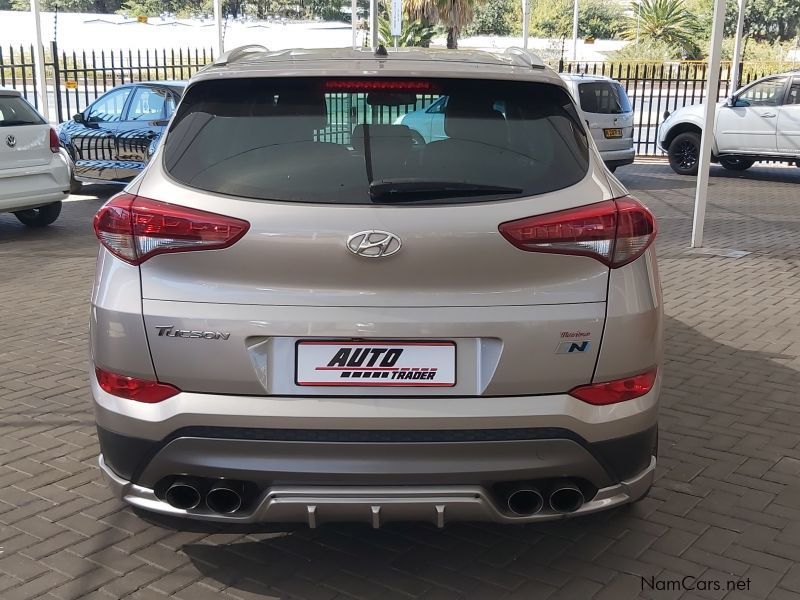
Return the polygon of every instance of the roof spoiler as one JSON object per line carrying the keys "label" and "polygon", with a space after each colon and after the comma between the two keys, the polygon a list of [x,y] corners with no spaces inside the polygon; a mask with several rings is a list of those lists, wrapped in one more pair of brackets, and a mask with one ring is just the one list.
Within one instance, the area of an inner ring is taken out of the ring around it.
{"label": "roof spoiler", "polygon": [[264,52],[269,52],[268,48],[262,45],[256,44],[250,44],[248,45],[244,45],[223,53],[213,62],[214,66],[224,66],[233,63],[250,54]]}
{"label": "roof spoiler", "polygon": [[533,69],[544,69],[546,65],[538,55],[526,49],[518,47],[510,47],[505,50],[504,55],[514,58],[520,63]]}

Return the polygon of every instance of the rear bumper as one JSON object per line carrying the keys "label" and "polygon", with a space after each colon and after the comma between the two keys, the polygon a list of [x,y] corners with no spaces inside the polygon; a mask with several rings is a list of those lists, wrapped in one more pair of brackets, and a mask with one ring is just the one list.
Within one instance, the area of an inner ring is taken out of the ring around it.
{"label": "rear bumper", "polygon": [[633,477],[598,490],[595,495],[574,512],[566,514],[553,512],[548,506],[539,513],[523,516],[513,515],[503,508],[501,503],[484,487],[473,485],[381,486],[297,486],[275,485],[264,491],[249,510],[240,514],[205,514],[174,508],[157,497],[154,490],[128,482],[114,473],[105,463],[101,454],[99,464],[105,480],[117,497],[136,507],[166,515],[198,519],[223,523],[304,522],[313,528],[321,523],[335,521],[367,522],[376,528],[389,521],[428,521],[442,528],[446,522],[463,521],[488,521],[500,523],[523,523],[554,520],[590,514],[632,502],[646,494],[654,479],[656,459],[652,456],[647,466]]}
{"label": "rear bumper", "polygon": [[45,205],[65,199],[69,194],[69,169],[67,162],[61,154],[54,154],[50,163],[41,166],[0,170],[0,212],[21,210]]}
{"label": "rear bumper", "polygon": [[[564,516],[546,507],[538,514],[521,517],[508,512],[501,489],[522,482],[541,491],[544,496],[556,480],[565,477],[580,483],[587,501],[576,514],[586,514],[639,498],[652,482],[657,436],[655,427],[623,438],[589,443],[572,432],[555,428],[425,431],[286,430],[204,427],[180,430],[160,442],[127,437],[98,428],[102,456],[100,462],[106,478],[116,495],[130,504],[156,512],[206,520],[236,522],[336,520],[372,520],[372,506],[382,506],[380,520],[472,520],[507,522],[555,519]],[[245,483],[249,496],[242,509],[233,514],[215,514],[202,504],[190,511],[176,509],[163,501],[163,491],[176,476],[188,476],[202,483],[222,479]],[[445,517],[436,512],[438,505],[448,506]],[[308,506],[317,506],[317,515],[308,513]]]}
{"label": "rear bumper", "polygon": [[635,151],[633,147],[622,150],[613,150],[601,151],[601,156],[604,162],[609,166],[622,166],[634,163]]}

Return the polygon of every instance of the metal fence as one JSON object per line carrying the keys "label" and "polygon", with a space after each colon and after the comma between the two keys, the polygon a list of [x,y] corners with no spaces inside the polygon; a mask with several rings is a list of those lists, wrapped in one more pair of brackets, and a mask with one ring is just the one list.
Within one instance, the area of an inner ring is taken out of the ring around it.
{"label": "metal fence", "polygon": [[[138,50],[99,50],[76,52],[61,51],[53,41],[45,58],[48,103],[59,123],[70,118],[108,90],[119,84],[146,80],[187,79],[205,65],[213,61],[213,51],[208,49]],[[654,155],[659,153],[656,144],[657,129],[665,111],[673,111],[681,106],[703,102],[706,95],[707,64],[703,62],[656,63],[648,62],[576,62],[560,61],[551,65],[560,72],[605,75],[620,81],[626,89],[635,113],[635,143],[638,155]],[[32,46],[0,48],[0,85],[16,88],[38,107],[38,92]],[[791,64],[774,63],[742,63],[740,71],[742,85],[760,77],[790,69]],[[350,137],[349,123],[332,123],[322,135],[332,141]],[[731,63],[723,63],[720,69],[720,88],[717,94],[719,100],[730,94]],[[356,117],[363,112],[360,122],[371,122],[366,106],[354,105],[343,111]],[[422,108],[432,100],[420,95],[416,105],[402,108],[402,112]],[[343,114],[340,105],[333,114]],[[344,97],[335,102],[352,102]]]}
{"label": "metal fence", "polygon": [[[213,61],[213,49],[131,50],[98,50],[75,52],[60,51],[54,41],[45,55],[45,72],[47,84],[48,104],[58,123],[70,119],[74,113],[79,112],[108,90],[120,84],[140,81],[188,79],[201,68]],[[33,45],[16,47],[0,48],[0,85],[18,89],[39,109],[39,98],[33,54]]]}

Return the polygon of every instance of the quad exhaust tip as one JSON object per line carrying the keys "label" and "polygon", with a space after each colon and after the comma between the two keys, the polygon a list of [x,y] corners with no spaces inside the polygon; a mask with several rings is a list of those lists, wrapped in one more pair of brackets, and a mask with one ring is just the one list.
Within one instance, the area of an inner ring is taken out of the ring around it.
{"label": "quad exhaust tip", "polygon": [[538,513],[542,508],[544,504],[544,500],[542,495],[538,490],[526,488],[520,488],[510,493],[507,499],[507,504],[510,511],[517,516],[529,516]]}
{"label": "quad exhaust tip", "polygon": [[187,510],[196,508],[201,503],[201,495],[199,490],[195,483],[187,480],[175,480],[169,487],[165,493],[165,501],[171,506],[178,509]]}
{"label": "quad exhaust tip", "polygon": [[549,498],[549,503],[552,510],[559,513],[573,513],[582,507],[585,501],[584,495],[578,486],[568,480],[563,480],[555,483],[552,488]]}
{"label": "quad exhaust tip", "polygon": [[206,496],[206,504],[211,511],[222,514],[228,514],[233,513],[240,509],[242,505],[242,496],[240,490],[234,485],[226,483],[218,483],[213,485]]}

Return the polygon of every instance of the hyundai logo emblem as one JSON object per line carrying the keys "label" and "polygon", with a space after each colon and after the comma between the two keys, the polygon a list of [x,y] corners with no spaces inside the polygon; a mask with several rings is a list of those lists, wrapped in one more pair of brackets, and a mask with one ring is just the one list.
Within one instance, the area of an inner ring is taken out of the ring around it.
{"label": "hyundai logo emblem", "polygon": [[396,253],[400,248],[402,244],[399,237],[389,232],[377,230],[369,230],[355,233],[348,238],[347,243],[347,247],[353,254],[369,258],[376,258],[389,256]]}
{"label": "hyundai logo emblem", "polygon": [[5,140],[8,147],[13,148],[16,146],[17,141],[14,135],[8,135]]}

